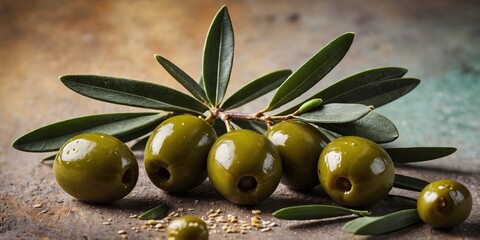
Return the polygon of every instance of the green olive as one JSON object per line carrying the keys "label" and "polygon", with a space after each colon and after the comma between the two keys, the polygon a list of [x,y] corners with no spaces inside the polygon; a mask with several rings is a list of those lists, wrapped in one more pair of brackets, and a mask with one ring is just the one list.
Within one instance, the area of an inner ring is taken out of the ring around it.
{"label": "green olive", "polygon": [[420,218],[426,223],[432,226],[432,227],[440,229],[451,228],[465,221],[468,217],[472,208],[472,197],[470,191],[462,184],[452,180],[438,180],[427,185],[421,192],[417,201],[417,207]]}
{"label": "green olive", "polygon": [[280,156],[278,151],[273,144],[264,136],[254,131],[241,129],[228,132],[217,139],[210,151],[207,163],[208,176],[215,189],[228,200],[236,204],[243,205],[254,205],[266,199],[274,192],[280,181],[282,173],[282,165]]}
{"label": "green olive", "polygon": [[122,142],[113,136],[97,133],[85,133],[74,137],[67,141],[60,149],[56,156],[53,166],[54,175],[57,182],[63,190],[72,196],[80,200],[95,203],[106,203],[121,199],[131,192],[135,186],[138,178],[139,171],[137,161],[132,151]]}
{"label": "green olive", "polygon": [[318,176],[322,186],[326,193],[335,201],[342,205],[352,207],[363,207],[371,205],[386,197],[393,185],[395,175],[393,162],[385,150],[375,143],[367,139],[355,136],[347,136],[338,138],[330,142],[323,150],[318,163]]}
{"label": "green olive", "polygon": [[184,192],[201,184],[207,178],[206,167],[206,163],[209,151],[217,136],[213,128],[202,119],[189,115],[179,115],[170,118],[161,123],[153,132],[149,138],[146,145],[144,157],[144,161],[145,169],[150,180],[159,188],[168,192]]}
{"label": "green olive", "polygon": [[266,133],[267,138],[275,145],[279,152],[282,160],[283,167],[283,174],[281,183],[291,188],[298,189],[308,189],[319,185],[319,181],[317,173],[317,168],[318,160],[322,150],[328,142],[328,138],[321,133],[318,129],[306,123],[295,121],[282,121],[268,129]]}
{"label": "green olive", "polygon": [[209,236],[208,228],[205,222],[201,219],[197,217],[191,216],[186,215],[186,216],[177,217],[171,221],[168,225],[166,229],[167,238],[174,240],[207,240]]}

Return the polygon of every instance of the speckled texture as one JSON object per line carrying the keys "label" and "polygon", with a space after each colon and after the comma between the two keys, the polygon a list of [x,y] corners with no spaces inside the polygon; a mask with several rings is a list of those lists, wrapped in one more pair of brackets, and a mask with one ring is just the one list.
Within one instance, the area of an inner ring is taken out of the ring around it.
{"label": "speckled texture", "polygon": [[[345,59],[323,80],[306,94],[310,94],[340,79],[363,70],[385,66],[397,66],[409,69],[407,76],[422,79],[420,86],[403,98],[377,110],[397,123],[401,136],[392,146],[454,146],[459,149],[455,154],[440,160],[396,169],[400,173],[430,180],[452,178],[464,183],[472,191],[474,205],[472,213],[465,223],[450,231],[438,231],[421,224],[385,236],[399,238],[478,238],[480,234],[479,186],[480,154],[479,147],[480,91],[480,4],[474,0],[448,1],[314,1],[212,1],[66,1],[2,0],[0,6],[0,130],[3,134],[0,149],[0,239],[27,238],[116,238],[118,230],[126,230],[129,238],[165,238],[164,234],[146,230],[136,233],[130,228],[143,224],[140,220],[129,218],[130,214],[138,214],[164,201],[172,208],[195,208],[194,215],[204,215],[211,207],[238,215],[242,219],[250,219],[251,209],[230,204],[216,193],[209,182],[183,195],[166,195],[149,182],[141,166],[139,182],[133,193],[122,200],[109,205],[91,205],[74,200],[60,190],[53,178],[51,166],[39,163],[47,154],[20,153],[11,147],[12,141],[19,136],[40,126],[68,118],[105,112],[138,111],[137,109],[99,102],[80,96],[66,89],[57,78],[62,74],[85,73],[116,76],[151,81],[184,91],[155,61],[153,54],[158,53],[175,63],[196,79],[200,75],[201,57],[204,38],[212,17],[222,4],[228,4],[235,32],[236,50],[232,80],[227,96],[247,82],[270,71],[287,68],[295,69],[334,37],[349,31],[357,32],[354,42]],[[345,219],[299,222],[274,220],[280,225],[265,233],[253,232],[243,235],[212,234],[212,239],[351,239],[352,235],[340,231]],[[291,191],[281,185],[270,199],[253,208],[261,209],[263,219],[270,219],[273,211],[281,207],[305,203],[332,203],[319,188],[309,193]],[[371,209],[378,214],[416,206],[403,200],[390,199],[381,202]],[[257,111],[268,102],[271,94],[238,111]],[[416,193],[394,189],[394,193],[416,197]],[[112,225],[103,225],[110,217]]]}

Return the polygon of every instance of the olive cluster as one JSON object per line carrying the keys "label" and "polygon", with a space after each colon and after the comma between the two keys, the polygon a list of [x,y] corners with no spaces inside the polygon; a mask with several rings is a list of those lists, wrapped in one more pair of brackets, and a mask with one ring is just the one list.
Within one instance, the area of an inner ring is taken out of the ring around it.
{"label": "olive cluster", "polygon": [[[395,175],[393,162],[385,150],[374,142],[364,138],[355,136],[338,137],[331,141],[315,127],[305,122],[289,120],[282,121],[270,126],[264,135],[254,131],[245,129],[232,130],[218,137],[213,127],[203,119],[192,115],[177,115],[165,120],[152,132],[145,146],[144,159],[146,173],[153,184],[164,191],[172,193],[183,192],[202,184],[208,177],[212,185],[220,194],[233,203],[241,205],[255,205],[268,198],[275,190],[280,182],[292,189],[308,189],[320,185],[332,199],[343,206],[352,207],[364,207],[372,205],[388,195],[393,186]],[[64,144],[57,155],[54,164],[54,174],[58,183],[67,193],[83,201],[104,203],[120,199],[127,195],[134,187],[138,178],[138,166],[134,154],[124,143],[109,135],[88,133],[76,136]],[[469,191],[462,185],[453,181],[440,181],[428,185],[420,195],[418,202],[419,215],[426,223],[439,228],[451,227],[464,221],[470,213],[472,201]]]}

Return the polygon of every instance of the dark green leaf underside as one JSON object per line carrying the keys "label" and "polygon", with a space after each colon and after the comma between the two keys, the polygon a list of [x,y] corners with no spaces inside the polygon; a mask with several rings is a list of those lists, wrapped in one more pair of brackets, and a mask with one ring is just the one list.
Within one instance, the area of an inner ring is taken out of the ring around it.
{"label": "dark green leaf underside", "polygon": [[204,91],[198,83],[182,70],[170,61],[159,55],[155,55],[155,56],[157,60],[172,77],[183,86],[196,98],[200,101],[202,102],[206,102],[206,96]]}
{"label": "dark green leaf underside", "polygon": [[[343,95],[350,91],[361,88],[363,88],[368,91],[369,90],[364,88],[365,84],[366,85],[391,79],[400,78],[406,74],[407,70],[403,68],[393,67],[386,67],[380,68],[367,70],[348,77],[333,84],[326,88],[304,101],[282,112],[281,114],[288,114],[293,112],[299,108],[303,103],[316,98],[320,98],[324,101],[335,102],[331,100],[337,96]],[[364,104],[367,105],[375,105],[373,104]]]}
{"label": "dark green leaf underside", "polygon": [[130,106],[179,112],[185,112],[197,114],[201,114],[208,109],[205,105],[193,98],[181,92],[164,86],[152,83],[140,81],[105,76],[89,75],[66,75],[59,78],[65,85],[72,90],[78,93],[91,98],[108,102]]}
{"label": "dark green leaf underside", "polygon": [[392,159],[394,163],[408,163],[426,161],[432,160],[444,157],[454,153],[457,149],[453,147],[413,147],[409,148],[385,148],[385,149]]}
{"label": "dark green leaf underside", "polygon": [[421,192],[425,186],[426,187],[429,183],[429,182],[422,179],[420,179],[412,177],[399,174],[395,174],[394,187],[413,191]]}
{"label": "dark green leaf underside", "polygon": [[384,143],[391,142],[398,138],[399,134],[397,129],[393,122],[384,116],[373,111],[370,111],[367,115],[355,121],[347,123],[333,124],[319,124],[319,126],[344,136],[351,135],[359,136],[367,138],[375,142],[380,143]]}
{"label": "dark green leaf underside", "polygon": [[341,61],[349,49],[354,37],[354,33],[346,33],[338,37],[328,44],[307,61],[297,70],[285,80],[285,81],[279,88],[271,100],[271,101],[266,109],[268,111],[276,109],[300,96],[321,80],[326,75]]}
{"label": "dark green leaf underside", "polygon": [[363,117],[371,111],[371,108],[365,105],[359,104],[343,104],[334,103],[330,104],[325,104],[320,107],[295,117],[296,118],[304,121],[316,123],[346,123],[354,121],[359,119]]}
{"label": "dark green leaf underside", "polygon": [[161,204],[141,214],[139,217],[140,220],[153,220],[160,219],[164,217],[168,208],[169,207],[165,204]]}
{"label": "dark green leaf underside", "polygon": [[283,208],[274,212],[272,215],[277,218],[281,219],[290,220],[306,220],[321,219],[349,215],[363,213],[361,214],[368,215],[368,211],[361,211],[353,210],[337,206],[329,205],[301,205],[299,206],[295,206]]}
{"label": "dark green leaf underside", "polygon": [[219,11],[212,22],[207,35],[205,45],[203,56],[203,82],[205,91],[208,99],[211,104],[216,106],[220,104],[225,94],[230,78],[233,63],[234,51],[234,36],[233,29],[227,8],[224,6]]}
{"label": "dark green leaf underside", "polygon": [[237,125],[243,129],[248,129],[256,131],[262,134],[263,134],[266,132],[267,128],[265,123],[263,122],[252,121],[246,120],[234,120],[233,122]]}
{"label": "dark green leaf underside", "polygon": [[125,142],[131,140],[135,139],[153,130],[157,125],[170,116],[169,114],[163,113],[145,112],[147,113],[118,113],[95,115],[87,116],[66,120],[42,127],[24,135],[16,140],[13,144],[13,147],[19,150],[33,152],[41,152],[56,151],[69,139],[81,133],[90,132],[97,132],[112,135]]}
{"label": "dark green leaf underside", "polygon": [[143,152],[145,149],[146,144],[150,136],[146,136],[138,140],[130,147],[132,151],[139,151]]}
{"label": "dark green leaf underside", "polygon": [[345,224],[342,229],[343,231],[351,233],[358,235],[378,235],[387,233],[402,229],[417,223],[422,222],[418,214],[417,209],[408,209],[377,217],[363,217],[355,219]]}
{"label": "dark green leaf underside", "polygon": [[282,70],[273,72],[263,76],[249,83],[236,92],[225,101],[222,105],[222,109],[226,110],[235,108],[241,106],[254,100],[279,87],[284,81],[291,72],[290,70]]}

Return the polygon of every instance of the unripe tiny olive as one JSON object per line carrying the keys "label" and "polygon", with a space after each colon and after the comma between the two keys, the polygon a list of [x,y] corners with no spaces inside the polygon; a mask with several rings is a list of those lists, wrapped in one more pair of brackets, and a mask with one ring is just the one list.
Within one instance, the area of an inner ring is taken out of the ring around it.
{"label": "unripe tiny olive", "polygon": [[210,151],[207,163],[208,174],[210,181],[216,190],[227,199],[235,204],[244,205],[254,205],[268,198],[276,189],[280,181],[282,173],[282,165],[280,155],[274,145],[264,136],[256,132],[249,130],[242,129],[231,131],[219,137],[212,147]]}
{"label": "unripe tiny olive", "polygon": [[209,236],[208,228],[205,222],[201,219],[197,217],[193,216],[186,215],[186,216],[177,217],[171,221],[168,225],[166,229],[167,238],[174,240],[207,240]]}
{"label": "unripe tiny olive", "polygon": [[202,119],[191,115],[179,115],[170,118],[161,123],[153,132],[149,138],[145,148],[144,161],[145,169],[149,178],[156,187],[168,192],[184,192],[201,184],[207,178],[206,167],[206,163],[209,151],[217,136],[213,128]]}
{"label": "unripe tiny olive", "polygon": [[447,228],[451,228],[465,221],[468,217],[472,208],[472,197],[470,191],[465,186],[458,182],[451,180],[438,180],[427,185],[421,192],[417,201],[417,208],[420,218],[426,223],[435,228],[443,229]]}
{"label": "unripe tiny olive", "polygon": [[135,186],[138,178],[138,164],[134,154],[125,144],[113,136],[97,133],[85,133],[76,136],[67,141],[60,149],[56,156],[53,166],[54,175],[57,182],[64,191],[76,198],[83,201],[97,203],[106,203],[121,199],[131,192]]}
{"label": "unripe tiny olive", "polygon": [[274,125],[268,129],[265,135],[275,145],[279,152],[282,160],[283,167],[283,174],[281,183],[293,189],[308,189],[316,186],[320,184],[317,173],[317,166],[319,157],[323,149],[328,142],[328,138],[321,133],[318,129],[306,123],[297,121],[283,121]]}
{"label": "unripe tiny olive", "polygon": [[395,176],[393,163],[390,157],[384,149],[372,141],[361,137],[353,136],[345,136],[336,139],[327,144],[323,150],[318,163],[318,174],[322,187],[331,198],[342,205],[352,207],[363,207],[371,205],[386,197],[393,186]]}

